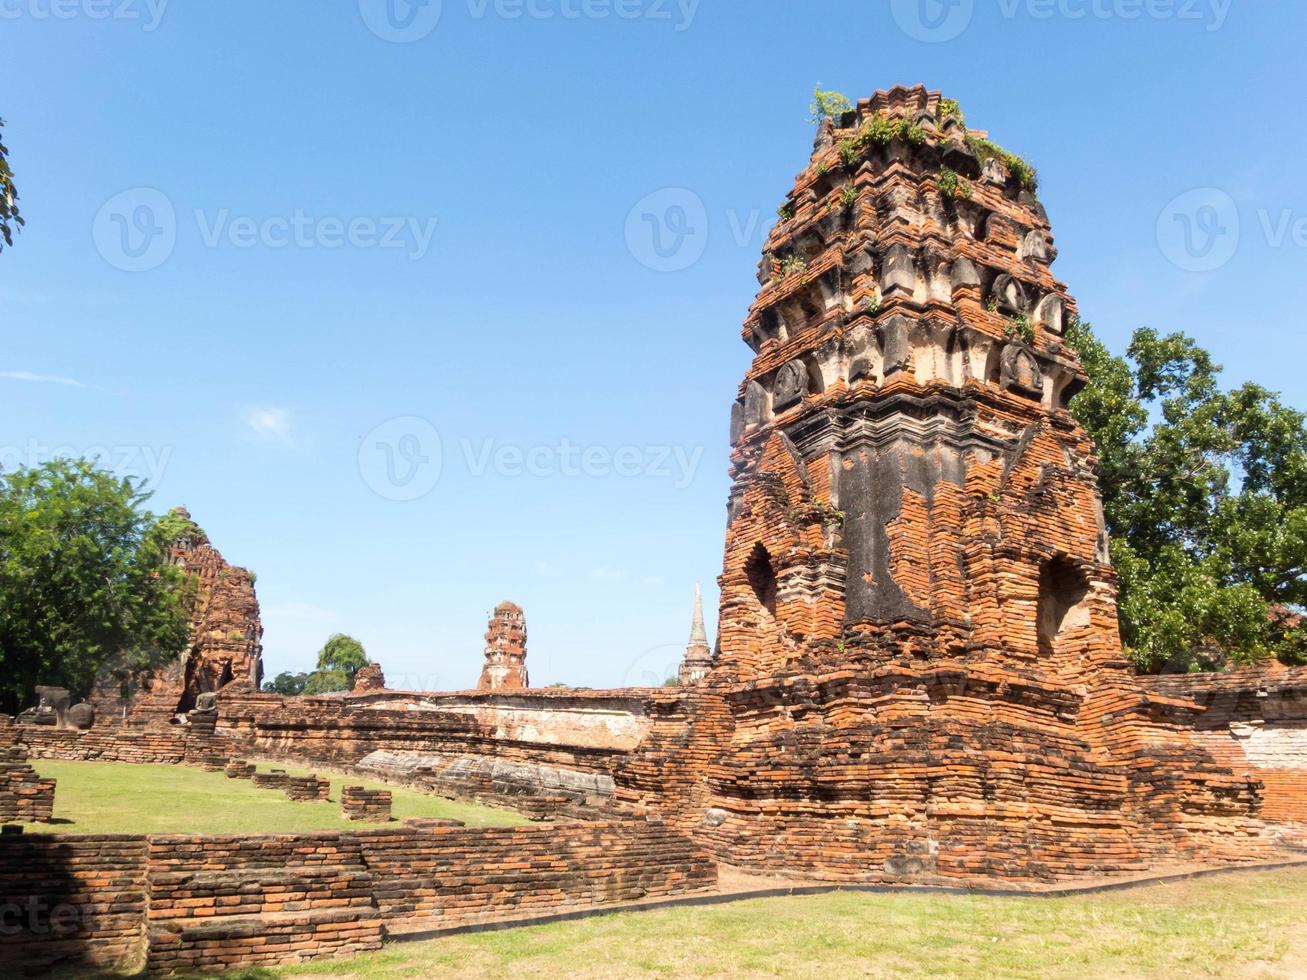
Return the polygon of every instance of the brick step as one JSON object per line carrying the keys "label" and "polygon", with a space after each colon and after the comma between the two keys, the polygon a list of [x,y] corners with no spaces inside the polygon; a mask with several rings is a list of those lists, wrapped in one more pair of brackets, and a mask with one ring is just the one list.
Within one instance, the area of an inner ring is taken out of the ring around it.
{"label": "brick step", "polygon": [[385,935],[376,908],[335,908],[269,914],[180,919],[151,923],[148,940],[147,973],[170,973],[211,972],[243,965],[297,963],[315,959],[339,957],[380,949]]}

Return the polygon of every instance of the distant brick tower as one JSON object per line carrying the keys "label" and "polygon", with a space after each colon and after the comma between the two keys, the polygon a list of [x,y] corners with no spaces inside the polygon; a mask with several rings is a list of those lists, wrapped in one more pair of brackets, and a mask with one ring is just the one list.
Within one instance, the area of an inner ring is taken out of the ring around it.
{"label": "distant brick tower", "polygon": [[711,667],[712,659],[712,650],[708,643],[704,619],[700,584],[696,583],[694,609],[691,632],[685,655],[678,672],[678,679],[680,687],[687,687],[698,683],[705,677]]}
{"label": "distant brick tower", "polygon": [[[1092,442],[1067,408],[1086,377],[1063,336],[1076,307],[1048,267],[1057,254],[1031,169],[965,125],[958,105],[919,87],[883,91],[821,127],[811,160],[782,205],[759,270],[760,291],[743,326],[743,338],[755,353],[731,414],[732,472],[716,657],[699,689],[723,700],[734,734],[722,736],[705,779],[713,818],[701,832],[727,861],[748,866],[870,877],[989,873],[1054,877],[1096,867],[1129,868],[1160,850],[1231,847],[1243,831],[1257,792],[1158,719],[1175,708],[1145,696],[1122,653]],[[1140,774],[1167,772],[1164,789]]]}
{"label": "distant brick tower", "polygon": [[525,663],[527,634],[523,609],[510,602],[503,602],[495,609],[486,634],[485,663],[478,686],[479,690],[521,690],[529,687],[528,673]]}

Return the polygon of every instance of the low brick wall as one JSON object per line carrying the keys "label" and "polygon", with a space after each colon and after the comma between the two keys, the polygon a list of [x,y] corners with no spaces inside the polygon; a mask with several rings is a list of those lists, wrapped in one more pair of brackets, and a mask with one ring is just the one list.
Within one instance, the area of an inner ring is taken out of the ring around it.
{"label": "low brick wall", "polygon": [[703,850],[661,824],[628,819],[604,823],[496,828],[414,825],[374,831],[255,837],[222,836],[74,837],[19,834],[0,836],[0,903],[9,932],[0,946],[0,976],[47,968],[58,963],[130,966],[145,961],[150,972],[165,973],[291,963],[356,953],[380,947],[386,928],[428,928],[586,908],[648,897],[676,895],[709,888],[716,882],[716,867]]}
{"label": "low brick wall", "polygon": [[230,760],[224,769],[226,777],[234,779],[252,779],[256,771],[256,766],[252,763],[242,760]]}
{"label": "low brick wall", "polygon": [[0,823],[29,823],[48,822],[52,819],[56,783],[55,779],[44,779],[29,765],[27,753],[22,746],[0,747]]}
{"label": "low brick wall", "polygon": [[341,799],[343,816],[350,821],[385,822],[391,820],[392,793],[385,790],[369,790],[359,786],[347,786],[342,789]]}
{"label": "low brick wall", "polygon": [[287,783],[288,777],[284,770],[273,769],[268,772],[257,772],[253,774],[252,780],[255,787],[266,789],[284,789]]}
{"label": "low brick wall", "polygon": [[137,730],[98,725],[90,731],[62,730],[37,725],[15,725],[14,736],[18,742],[27,746],[32,757],[81,761],[108,761],[141,764],[178,764],[184,762],[199,763],[202,759],[225,752],[226,744],[221,738],[190,733],[183,729]]}
{"label": "low brick wall", "polygon": [[519,917],[691,892],[715,886],[717,870],[703,849],[660,824],[639,820],[540,826],[379,831],[359,835],[365,859],[374,876],[374,891],[381,913],[388,917],[438,918],[441,926]]}
{"label": "low brick wall", "polygon": [[142,960],[145,918],[149,899],[146,838],[135,836],[38,836],[22,834],[0,836],[0,922],[5,930],[0,945],[0,975],[9,976],[62,964],[133,965]]}
{"label": "low brick wall", "polygon": [[285,784],[285,791],[288,798],[292,800],[303,801],[324,801],[329,799],[330,789],[330,780],[319,778],[316,774],[305,777],[288,777]]}

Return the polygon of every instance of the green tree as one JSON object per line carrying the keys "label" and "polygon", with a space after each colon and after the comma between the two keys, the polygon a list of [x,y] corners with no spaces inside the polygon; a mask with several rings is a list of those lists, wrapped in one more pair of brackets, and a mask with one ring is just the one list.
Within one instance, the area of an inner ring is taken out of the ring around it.
{"label": "green tree", "polygon": [[355,673],[369,662],[363,645],[357,640],[347,635],[338,633],[329,638],[318,655],[317,668],[308,678],[302,693],[317,694],[351,690]]}
{"label": "green tree", "polygon": [[1087,324],[1071,324],[1066,339],[1079,354],[1091,382],[1072,402],[1072,411],[1095,439],[1113,563],[1120,577],[1120,616],[1123,639],[1140,670],[1211,669],[1273,655],[1288,663],[1307,662],[1307,638],[1297,618],[1285,612],[1307,605],[1307,418],[1262,387],[1249,383],[1227,392],[1217,383],[1221,368],[1192,339],[1178,332],[1163,336],[1146,327],[1135,332],[1124,359],[1110,353]]}
{"label": "green tree", "polygon": [[814,95],[809,107],[809,118],[811,122],[819,124],[828,117],[838,122],[845,113],[853,109],[852,104],[847,97],[838,92],[821,90],[817,85],[814,90]]}
{"label": "green tree", "polygon": [[[0,251],[6,246],[13,246],[13,230],[24,225],[24,220],[20,214],[17,202],[18,196],[8,158],[9,152],[0,135],[0,237],[3,241]],[[3,131],[4,120],[0,118],[0,131]]]}
{"label": "green tree", "polygon": [[303,673],[282,672],[272,680],[264,683],[263,692],[291,696],[297,696],[304,693],[310,675]]}
{"label": "green tree", "polygon": [[64,686],[80,696],[88,693],[99,671],[111,665],[135,673],[158,667],[182,652],[188,641],[190,580],[167,561],[166,541],[155,518],[143,508],[148,495],[130,480],[117,478],[86,461],[62,459],[0,476],[0,702],[9,710],[31,702],[37,684]]}

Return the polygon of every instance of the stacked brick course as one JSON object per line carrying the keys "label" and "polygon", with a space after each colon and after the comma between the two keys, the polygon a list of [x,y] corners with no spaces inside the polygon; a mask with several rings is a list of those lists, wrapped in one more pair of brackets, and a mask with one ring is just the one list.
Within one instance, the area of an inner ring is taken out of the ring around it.
{"label": "stacked brick course", "polygon": [[252,763],[242,760],[234,759],[228,762],[224,770],[226,777],[234,779],[252,779],[256,772],[256,766]]}
{"label": "stacked brick course", "polygon": [[286,771],[278,769],[273,769],[268,772],[256,772],[252,777],[253,785],[258,788],[265,789],[285,789],[288,779]]}
{"label": "stacked brick course", "polygon": [[288,798],[292,800],[303,801],[324,801],[329,799],[330,789],[330,781],[314,775],[304,777],[288,777],[285,783],[285,791]]}
{"label": "stacked brick course", "polygon": [[44,779],[30,766],[25,748],[15,745],[0,748],[0,823],[48,823],[52,818],[56,783],[55,779]]}
{"label": "stacked brick course", "polygon": [[388,822],[391,818],[392,795],[390,791],[380,790],[369,790],[359,786],[347,786],[342,789],[341,797],[342,813],[345,818],[352,821],[377,822]]}
{"label": "stacked brick course", "polygon": [[59,963],[130,967],[144,961],[150,973],[213,971],[348,955],[380,947],[383,922],[398,930],[438,928],[698,891],[716,884],[716,869],[703,850],[658,824],[630,820],[620,823],[491,829],[424,826],[366,832],[254,837],[151,836],[79,837],[0,835],[0,907],[23,913],[6,917],[7,940],[0,944],[0,970],[14,975]]}
{"label": "stacked brick course", "polygon": [[0,907],[6,911],[4,940],[0,942],[0,975],[15,976],[63,964],[128,965],[139,963],[148,895],[145,838],[125,836],[44,836],[23,834],[0,836]]}

